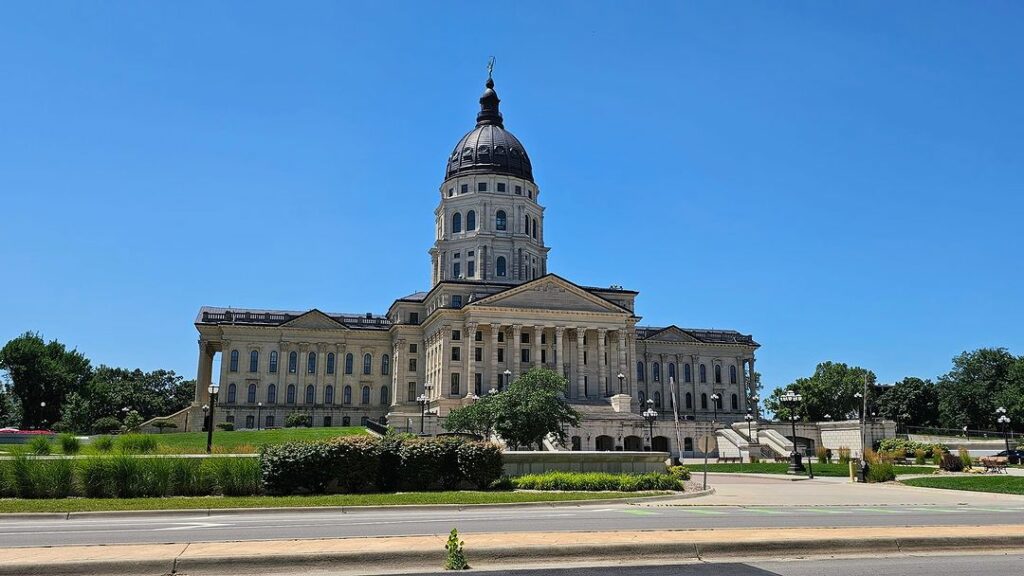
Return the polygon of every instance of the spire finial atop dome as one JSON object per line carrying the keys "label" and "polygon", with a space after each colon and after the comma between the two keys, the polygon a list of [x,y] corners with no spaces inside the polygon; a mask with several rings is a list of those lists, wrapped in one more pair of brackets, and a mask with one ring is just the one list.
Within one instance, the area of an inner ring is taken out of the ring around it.
{"label": "spire finial atop dome", "polygon": [[503,122],[499,107],[500,100],[493,89],[494,83],[492,76],[495,59],[493,55],[489,60],[487,68],[488,70],[488,77],[485,84],[486,88],[480,99],[481,109],[477,116],[477,125],[494,125],[499,127],[503,127]]}

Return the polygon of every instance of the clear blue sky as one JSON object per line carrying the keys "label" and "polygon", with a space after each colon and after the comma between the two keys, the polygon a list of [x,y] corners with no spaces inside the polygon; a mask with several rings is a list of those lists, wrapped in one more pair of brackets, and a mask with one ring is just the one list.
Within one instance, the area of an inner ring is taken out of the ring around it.
{"label": "clear blue sky", "polygon": [[0,3],[0,342],[32,329],[76,347],[97,363],[195,374],[197,333],[191,323],[201,305],[384,313],[394,298],[428,287],[434,209],[447,153],[474,120],[489,55],[497,56],[495,77],[507,126],[526,144],[544,195],[550,270],[584,285],[620,284],[640,291],[642,323],[738,329],[762,342],[757,366],[769,388],[809,373],[827,358],[873,368],[883,381],[945,373],[955,353],[984,346],[1003,346],[1024,355],[1024,33],[1024,6],[1013,2],[719,2],[685,3],[541,2],[256,3],[252,2],[11,2]]}

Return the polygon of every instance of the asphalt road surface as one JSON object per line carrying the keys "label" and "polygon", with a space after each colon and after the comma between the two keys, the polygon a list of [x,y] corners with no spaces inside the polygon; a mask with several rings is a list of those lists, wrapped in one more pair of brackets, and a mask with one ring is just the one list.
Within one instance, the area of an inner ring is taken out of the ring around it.
{"label": "asphalt road surface", "polygon": [[[573,507],[540,507],[446,511],[378,510],[269,512],[256,510],[230,514],[143,515],[119,518],[35,519],[0,519],[0,546],[9,547],[136,543],[170,543],[282,539],[330,538],[397,535],[445,534],[455,527],[462,533],[534,531],[604,531],[625,530],[776,527],[907,526],[1024,524],[1024,505],[1016,503],[1009,506],[813,506],[804,507],[742,506],[669,506],[593,505]],[[1024,573],[1023,565],[1013,573]]]}

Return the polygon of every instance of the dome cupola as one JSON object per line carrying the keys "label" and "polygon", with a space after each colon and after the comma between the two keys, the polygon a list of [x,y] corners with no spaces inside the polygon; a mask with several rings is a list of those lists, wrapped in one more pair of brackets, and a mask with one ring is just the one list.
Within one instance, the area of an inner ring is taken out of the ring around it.
{"label": "dome cupola", "polygon": [[524,147],[515,136],[504,128],[502,116],[499,109],[500,100],[494,89],[493,79],[489,77],[486,83],[486,88],[479,100],[480,104],[476,127],[461,138],[452,151],[448,160],[446,172],[446,179],[461,175],[478,174],[502,174],[521,178],[533,182],[532,167]]}

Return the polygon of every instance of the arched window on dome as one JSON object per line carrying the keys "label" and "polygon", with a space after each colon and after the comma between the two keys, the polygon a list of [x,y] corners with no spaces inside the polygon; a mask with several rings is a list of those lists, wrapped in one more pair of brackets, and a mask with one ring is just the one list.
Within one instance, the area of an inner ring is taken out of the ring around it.
{"label": "arched window on dome", "polygon": [[506,258],[502,256],[497,258],[496,265],[496,275],[499,277],[506,277]]}
{"label": "arched window on dome", "polygon": [[457,212],[452,215],[452,233],[458,233],[462,232],[462,220],[461,213]]}
{"label": "arched window on dome", "polygon": [[533,219],[532,232],[532,237],[535,239],[539,238],[538,237],[538,223],[537,219]]}
{"label": "arched window on dome", "polygon": [[507,218],[505,210],[500,210],[496,212],[495,221],[495,229],[501,231],[507,230]]}
{"label": "arched window on dome", "polygon": [[476,230],[476,215],[474,210],[468,210],[466,217],[466,228],[467,232]]}
{"label": "arched window on dome", "polygon": [[524,215],[524,234],[529,235],[530,233],[530,218],[528,215]]}

